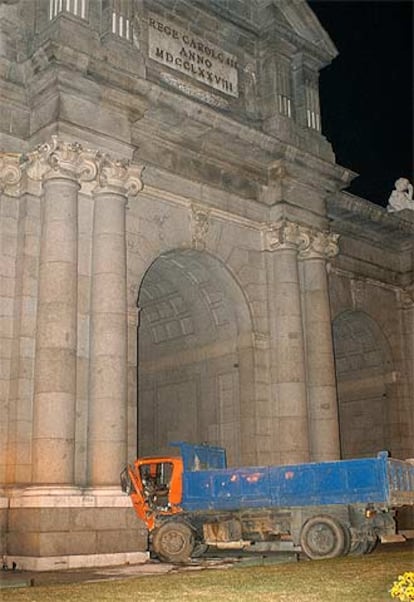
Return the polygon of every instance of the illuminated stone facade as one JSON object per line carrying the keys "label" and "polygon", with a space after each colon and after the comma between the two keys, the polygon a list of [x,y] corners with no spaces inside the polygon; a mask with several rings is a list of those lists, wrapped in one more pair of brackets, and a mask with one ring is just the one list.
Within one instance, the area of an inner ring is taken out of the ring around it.
{"label": "illuminated stone facade", "polygon": [[336,49],[305,2],[194,0],[168,1],[18,0],[1,4],[0,100],[1,284],[1,484],[2,552],[23,567],[48,568],[139,560],[146,551],[146,534],[119,488],[119,473],[126,460],[141,454],[172,453],[167,443],[179,439],[225,445],[230,464],[290,463],[369,455],[388,448],[397,458],[414,456],[414,387],[413,218],[404,211],[394,214],[342,191],[356,175],[336,164],[332,148],[320,132],[318,72],[336,56]]}

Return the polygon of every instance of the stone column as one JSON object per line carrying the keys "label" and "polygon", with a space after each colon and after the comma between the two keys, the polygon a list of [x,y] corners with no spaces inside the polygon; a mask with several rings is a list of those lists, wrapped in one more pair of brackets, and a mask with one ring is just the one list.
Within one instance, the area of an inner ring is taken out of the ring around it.
{"label": "stone column", "polygon": [[58,142],[55,137],[51,145],[45,145],[30,156],[29,174],[35,171],[43,178],[43,200],[36,338],[33,421],[33,462],[32,479],[34,484],[73,484],[74,474],[77,317],[77,196],[79,188],[80,156],[81,149],[80,145]]}
{"label": "stone column", "polygon": [[329,233],[304,230],[304,244],[300,253],[304,308],[304,317],[306,345],[306,358],[311,460],[320,461],[339,459],[340,455],[339,423],[332,332],[327,273],[327,260],[338,253],[337,235]]}
{"label": "stone column", "polygon": [[139,178],[141,170],[123,161],[117,161],[104,157],[99,166],[98,183],[94,190],[95,207],[94,212],[92,263],[91,340],[90,355],[90,392],[88,446],[88,466],[89,484],[93,487],[118,485],[120,471],[126,460],[127,434],[127,292],[125,211],[128,193],[137,194],[141,185]]}
{"label": "stone column", "polygon": [[298,225],[283,220],[274,225],[268,233],[268,254],[269,296],[269,311],[271,342],[271,369],[272,399],[275,406],[274,416],[275,420],[274,432],[279,453],[276,459],[281,463],[301,463],[309,460],[308,424],[305,373],[304,341],[297,254],[301,240]]}

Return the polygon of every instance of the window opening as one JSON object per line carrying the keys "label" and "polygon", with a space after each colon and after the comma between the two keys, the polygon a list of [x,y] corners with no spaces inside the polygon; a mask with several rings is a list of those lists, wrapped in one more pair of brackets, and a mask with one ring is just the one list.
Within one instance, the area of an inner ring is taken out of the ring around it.
{"label": "window opening", "polygon": [[319,132],[321,131],[320,113],[320,108],[318,88],[317,83],[308,81],[305,85],[306,114],[307,127],[315,130]]}
{"label": "window opening", "polygon": [[112,33],[127,40],[131,40],[131,13],[130,2],[127,0],[113,0],[112,19]]}
{"label": "window opening", "polygon": [[87,19],[88,0],[50,0],[49,9],[49,19],[52,20],[61,13],[66,12],[74,15],[83,19]]}
{"label": "window opening", "polygon": [[278,109],[279,113],[290,118],[292,117],[292,90],[290,70],[290,65],[279,62],[277,66],[276,80],[277,88],[277,93]]}

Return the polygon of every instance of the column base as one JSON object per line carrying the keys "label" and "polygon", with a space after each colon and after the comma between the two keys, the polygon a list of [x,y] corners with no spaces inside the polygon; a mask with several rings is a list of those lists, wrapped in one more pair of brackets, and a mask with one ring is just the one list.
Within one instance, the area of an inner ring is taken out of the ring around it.
{"label": "column base", "polygon": [[148,558],[147,549],[147,531],[145,525],[136,516],[129,497],[121,493],[119,487],[87,489],[78,489],[73,487],[43,486],[35,486],[24,489],[10,491],[8,495],[8,528],[4,553],[9,563],[15,562],[19,568],[30,570],[51,570],[144,562]]}

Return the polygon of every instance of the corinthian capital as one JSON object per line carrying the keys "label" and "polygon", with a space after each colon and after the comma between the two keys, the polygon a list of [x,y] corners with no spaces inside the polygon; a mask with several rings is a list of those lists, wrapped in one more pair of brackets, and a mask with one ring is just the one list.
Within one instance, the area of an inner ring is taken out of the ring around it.
{"label": "corinthian capital", "polygon": [[24,172],[22,168],[22,155],[11,153],[0,153],[0,192],[4,192],[12,196],[17,196],[20,192],[20,184],[22,180]]}
{"label": "corinthian capital", "polygon": [[334,233],[309,230],[308,239],[308,243],[302,247],[299,255],[301,259],[331,259],[337,255],[339,251],[339,247],[338,243],[339,235]]}
{"label": "corinthian capital", "polygon": [[97,192],[101,189],[110,189],[114,191],[135,196],[142,188],[141,174],[142,170],[142,166],[131,164],[127,159],[116,159],[112,158],[108,155],[104,155],[99,158],[98,165],[97,186],[95,190]]}
{"label": "corinthian capital", "polygon": [[90,165],[84,162],[88,159],[82,146],[78,143],[69,143],[58,139],[58,136],[52,136],[51,142],[43,144],[37,147],[36,150],[26,155],[26,168],[28,176],[34,180],[50,179],[56,177],[66,177],[72,179],[80,179],[83,173],[90,173]]}
{"label": "corinthian capital", "polygon": [[104,189],[111,189],[125,194],[136,195],[142,188],[141,176],[142,166],[135,165],[124,159],[115,159],[106,154],[96,150],[86,149],[79,143],[75,142],[71,143],[61,140],[56,136],[52,136],[50,143],[40,145],[32,152],[24,156],[25,168],[29,177],[34,180],[39,181],[56,177],[64,177],[82,182],[97,182],[95,190]]}
{"label": "corinthian capital", "polygon": [[280,220],[280,221],[272,224],[265,232],[266,240],[266,249],[272,251],[282,249],[296,249],[301,242],[300,229],[298,224],[285,220]]}

